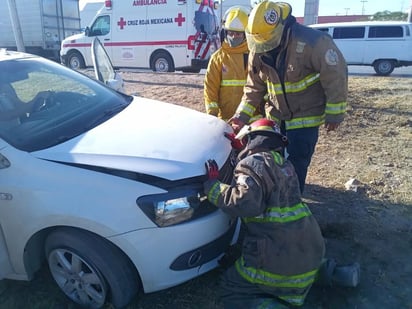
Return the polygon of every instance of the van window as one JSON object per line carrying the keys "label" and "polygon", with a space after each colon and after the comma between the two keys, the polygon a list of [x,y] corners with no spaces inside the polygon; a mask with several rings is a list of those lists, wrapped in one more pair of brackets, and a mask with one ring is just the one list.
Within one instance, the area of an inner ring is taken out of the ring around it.
{"label": "van window", "polygon": [[329,32],[329,28],[316,28],[317,30],[328,33]]}
{"label": "van window", "polygon": [[93,35],[105,35],[109,33],[110,31],[110,16],[108,15],[104,15],[106,16],[100,16],[97,18],[92,26],[91,31]]}
{"label": "van window", "polygon": [[364,38],[365,32],[365,27],[336,27],[333,32],[333,38],[336,39],[347,39],[360,38]]}
{"label": "van window", "polygon": [[371,26],[370,25],[368,38],[386,38],[403,37],[403,28],[400,26]]}

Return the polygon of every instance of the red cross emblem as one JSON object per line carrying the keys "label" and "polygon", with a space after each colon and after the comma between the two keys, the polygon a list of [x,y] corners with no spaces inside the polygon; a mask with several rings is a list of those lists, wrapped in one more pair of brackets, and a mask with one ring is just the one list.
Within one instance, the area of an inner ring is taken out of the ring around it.
{"label": "red cross emblem", "polygon": [[176,22],[177,22],[179,27],[182,26],[182,23],[185,22],[185,19],[182,15],[182,13],[178,13],[178,16],[173,20]]}
{"label": "red cross emblem", "polygon": [[120,19],[121,20],[117,22],[117,24],[120,28],[122,31],[123,29],[126,24],[126,22],[123,18],[122,16]]}

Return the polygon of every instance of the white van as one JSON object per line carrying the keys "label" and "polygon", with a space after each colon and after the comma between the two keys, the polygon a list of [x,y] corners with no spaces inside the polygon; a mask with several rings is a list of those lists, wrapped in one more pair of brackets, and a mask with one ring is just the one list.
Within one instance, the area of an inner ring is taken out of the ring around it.
{"label": "white van", "polygon": [[97,36],[104,45],[114,67],[147,68],[160,72],[171,72],[178,70],[189,72],[199,72],[202,68],[206,68],[210,55],[220,47],[218,8],[214,0],[138,0],[130,1],[112,0],[105,1],[104,5],[97,13],[91,24],[83,33],[71,36],[62,41],[60,54],[62,63],[73,69],[92,66],[92,62],[90,49],[93,39]]}
{"label": "white van", "polygon": [[329,33],[333,38],[335,42],[344,55],[348,65],[362,65],[373,66],[376,73],[381,76],[386,76],[392,73],[395,67],[408,66],[412,65],[412,39],[411,35],[412,29],[412,24],[408,22],[381,21],[379,22],[353,22],[331,23],[318,24],[310,25],[310,27]]}

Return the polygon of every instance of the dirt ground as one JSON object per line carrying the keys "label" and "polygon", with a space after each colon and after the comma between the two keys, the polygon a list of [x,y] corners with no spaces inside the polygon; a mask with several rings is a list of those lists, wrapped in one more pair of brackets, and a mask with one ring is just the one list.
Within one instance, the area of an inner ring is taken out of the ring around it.
{"label": "dirt ground", "polygon": [[[319,222],[327,244],[327,255],[342,263],[357,261],[361,264],[361,283],[356,289],[313,287],[303,308],[320,309],[412,309],[412,86],[411,79],[403,78],[371,76],[367,77],[349,76],[349,103],[347,117],[338,131],[327,134],[323,129],[310,168],[304,197]],[[186,106],[204,112],[203,97],[203,74],[166,73],[162,74],[122,72],[127,92]],[[151,294],[140,294],[126,309],[223,309],[216,296],[221,268],[213,271],[179,286]],[[48,271],[43,271],[33,282],[0,281],[0,308],[33,308],[72,309],[76,308],[54,285]],[[353,185],[346,189],[345,184],[351,180]],[[155,120],[156,115],[148,115]]]}

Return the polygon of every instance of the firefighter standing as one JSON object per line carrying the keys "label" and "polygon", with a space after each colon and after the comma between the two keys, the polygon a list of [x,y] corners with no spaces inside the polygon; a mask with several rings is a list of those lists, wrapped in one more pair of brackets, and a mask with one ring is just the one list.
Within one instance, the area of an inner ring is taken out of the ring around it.
{"label": "firefighter standing", "polygon": [[241,6],[233,6],[226,11],[223,20],[223,27],[222,36],[224,39],[220,48],[211,56],[205,76],[204,85],[205,108],[207,113],[218,117],[226,121],[233,116],[241,100],[246,79],[247,73],[248,49],[245,34],[245,29],[248,20],[249,10]]}
{"label": "firefighter standing", "polygon": [[337,266],[333,260],[324,260],[325,245],[319,226],[307,205],[301,199],[298,180],[292,164],[281,155],[288,139],[281,134],[280,130],[272,120],[262,118],[242,128],[235,138],[243,139],[244,149],[240,151],[233,175],[232,185],[219,182],[218,166],[214,160],[209,160],[206,164],[208,179],[203,185],[209,201],[230,215],[241,218],[244,229],[241,257],[224,274],[221,289],[221,296],[225,309],[284,308],[282,304],[302,305],[307,294],[313,283],[320,278],[326,283],[347,286],[357,286],[359,279],[359,265]]}
{"label": "firefighter standing", "polygon": [[343,120],[346,109],[347,93],[347,66],[343,56],[328,34],[310,28],[297,23],[295,17],[291,15],[292,9],[288,3],[264,0],[255,6],[251,12],[245,32],[250,53],[248,75],[242,100],[233,118],[229,120],[236,132],[250,119],[266,94],[268,98],[267,117],[281,122],[282,132],[286,132],[289,142],[287,149],[289,159],[293,164],[299,179],[300,189],[303,193],[308,168],[318,139],[319,128],[323,123],[327,131],[335,130]]}

